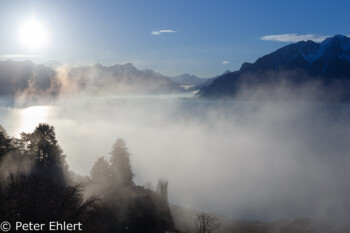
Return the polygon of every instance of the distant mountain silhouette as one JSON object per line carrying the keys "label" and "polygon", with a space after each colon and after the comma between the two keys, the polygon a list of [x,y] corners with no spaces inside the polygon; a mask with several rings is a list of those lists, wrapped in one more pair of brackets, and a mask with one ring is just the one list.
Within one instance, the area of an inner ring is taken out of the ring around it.
{"label": "distant mountain silhouette", "polygon": [[184,91],[184,89],[179,87],[180,86],[172,81],[166,76],[151,70],[139,70],[130,63],[122,65],[116,65],[108,67],[97,64],[93,66],[84,66],[71,69],[68,74],[68,79],[75,83],[80,87],[85,88],[94,93],[108,92],[109,93],[135,94],[140,93],[171,93]]}
{"label": "distant mountain silhouette", "polygon": [[[318,43],[311,41],[303,41],[285,46],[268,55],[263,56],[253,63],[244,63],[238,71],[228,73],[223,75],[218,78],[210,85],[201,89],[198,95],[202,97],[216,98],[219,97],[234,97],[242,86],[255,86],[263,84],[273,84],[285,79],[300,86],[310,82],[316,81],[322,84],[322,87],[332,86],[333,91],[335,86],[342,87],[349,85],[350,79],[350,38],[341,35],[337,35],[326,39],[322,42]],[[342,93],[342,95],[350,95],[347,93]]]}
{"label": "distant mountain silhouette", "polygon": [[231,72],[230,70],[226,70],[225,72],[220,75],[218,75],[214,77],[206,79],[206,81],[200,84],[195,86],[195,87],[192,89],[197,91],[212,84],[212,82],[221,76],[227,74]]}
{"label": "distant mountain silhouette", "polygon": [[183,92],[185,90],[176,83],[172,81],[166,76],[151,70],[139,70],[130,63],[123,65],[117,65],[106,67],[99,64],[92,66],[82,66],[78,67],[68,66],[63,66],[57,61],[51,61],[44,64],[35,64],[30,61],[9,61],[0,61],[0,96],[12,96],[22,94],[33,96],[56,96],[63,93],[67,94],[77,94],[81,92],[86,92],[92,94],[155,94]]}
{"label": "distant mountain silhouette", "polygon": [[27,61],[21,61],[17,62],[8,60],[9,61],[0,61],[0,95],[13,95],[17,93],[15,92],[20,92],[28,88],[28,82],[32,75],[34,66],[33,62]]}
{"label": "distant mountain silhouette", "polygon": [[173,77],[169,77],[169,79],[178,84],[184,86],[184,85],[195,86],[199,85],[207,81],[209,79],[207,78],[199,78],[194,75],[187,74],[183,74],[178,76]]}

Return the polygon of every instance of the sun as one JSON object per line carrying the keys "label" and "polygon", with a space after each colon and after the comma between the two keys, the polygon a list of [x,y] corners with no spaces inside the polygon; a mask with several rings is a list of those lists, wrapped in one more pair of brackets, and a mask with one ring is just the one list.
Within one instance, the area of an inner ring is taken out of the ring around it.
{"label": "sun", "polygon": [[31,19],[23,23],[20,27],[19,34],[19,38],[22,45],[29,49],[37,49],[44,48],[48,43],[48,35],[47,31],[43,25],[38,21],[34,18]]}

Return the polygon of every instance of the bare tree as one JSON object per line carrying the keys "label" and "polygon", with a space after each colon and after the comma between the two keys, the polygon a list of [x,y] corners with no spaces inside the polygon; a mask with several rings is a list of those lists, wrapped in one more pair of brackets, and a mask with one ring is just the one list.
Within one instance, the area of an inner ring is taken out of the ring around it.
{"label": "bare tree", "polygon": [[203,212],[202,212],[198,214],[197,215],[194,221],[195,222],[196,232],[197,233],[211,233],[220,228],[220,224],[219,220],[215,217]]}

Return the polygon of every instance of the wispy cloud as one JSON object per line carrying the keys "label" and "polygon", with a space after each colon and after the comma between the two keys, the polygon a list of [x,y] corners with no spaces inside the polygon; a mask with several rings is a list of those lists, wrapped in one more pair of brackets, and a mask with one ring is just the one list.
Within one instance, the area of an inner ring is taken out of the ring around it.
{"label": "wispy cloud", "polygon": [[161,35],[163,33],[175,33],[176,31],[168,29],[164,30],[153,31],[151,34],[154,35]]}
{"label": "wispy cloud", "polygon": [[225,60],[221,62],[223,63],[221,64],[225,65],[230,63],[230,61],[226,60]]}
{"label": "wispy cloud", "polygon": [[316,42],[320,42],[331,36],[326,36],[311,34],[297,35],[299,34],[279,34],[277,35],[269,35],[263,36],[259,39],[264,40],[272,41],[285,42],[294,42],[311,40]]}
{"label": "wispy cloud", "polygon": [[30,58],[39,57],[43,57],[43,55],[37,54],[7,54],[3,55],[0,55],[1,58]]}

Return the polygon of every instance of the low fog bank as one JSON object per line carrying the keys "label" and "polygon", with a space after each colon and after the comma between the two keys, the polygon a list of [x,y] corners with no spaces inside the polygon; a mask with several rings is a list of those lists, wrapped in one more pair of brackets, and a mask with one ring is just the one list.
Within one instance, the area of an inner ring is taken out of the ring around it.
{"label": "low fog bank", "polygon": [[238,219],[270,221],[285,218],[307,217],[325,220],[337,225],[346,223],[350,213],[349,202],[350,187],[347,177],[349,177],[350,154],[350,109],[348,105],[335,105],[295,103],[232,101],[210,101],[187,98],[136,97],[132,98],[122,97],[94,98],[90,97],[55,103],[49,106],[36,106],[21,108],[0,107],[1,123],[9,135],[18,136],[21,131],[31,132],[39,122],[46,122],[55,126],[58,140],[67,157],[67,162],[73,171],[83,175],[87,175],[97,157],[108,155],[111,146],[117,138],[123,138],[127,143],[131,156],[131,162],[136,179],[135,184],[156,183],[159,177],[165,177],[169,182],[169,201],[174,204],[221,214]]}

